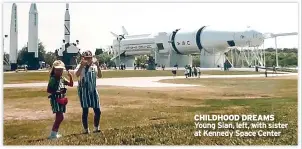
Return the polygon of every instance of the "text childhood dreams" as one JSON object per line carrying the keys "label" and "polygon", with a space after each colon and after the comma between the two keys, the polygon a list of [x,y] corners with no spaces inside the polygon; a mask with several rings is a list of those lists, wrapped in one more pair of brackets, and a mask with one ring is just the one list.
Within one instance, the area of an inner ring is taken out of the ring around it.
{"label": "text childhood dreams", "polygon": [[255,121],[274,121],[275,119],[274,115],[194,115],[194,120],[197,121]]}

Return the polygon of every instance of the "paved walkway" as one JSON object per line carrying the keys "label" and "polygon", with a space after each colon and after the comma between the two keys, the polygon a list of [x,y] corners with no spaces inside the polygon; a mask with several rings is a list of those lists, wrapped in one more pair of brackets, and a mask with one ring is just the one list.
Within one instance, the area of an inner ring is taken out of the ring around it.
{"label": "paved walkway", "polygon": [[[97,82],[97,86],[112,86],[133,87],[184,87],[197,86],[199,85],[182,84],[162,83],[158,82],[158,81],[166,79],[177,79],[186,78],[183,76],[173,77],[169,76],[167,77],[139,77],[119,78],[106,78],[98,79]],[[32,83],[12,84],[4,84],[3,88],[26,88],[41,87],[45,87],[47,86],[47,82],[42,82],[38,83]],[[199,78],[240,78],[259,77],[264,77],[264,75],[262,74],[255,74],[251,75],[203,75]],[[273,77],[286,76],[292,76],[299,75],[296,73],[290,73],[286,74],[271,74],[267,75],[270,77],[275,76]],[[74,86],[75,86],[79,85],[78,84],[75,80]],[[190,79],[194,79],[192,78],[187,78]]]}

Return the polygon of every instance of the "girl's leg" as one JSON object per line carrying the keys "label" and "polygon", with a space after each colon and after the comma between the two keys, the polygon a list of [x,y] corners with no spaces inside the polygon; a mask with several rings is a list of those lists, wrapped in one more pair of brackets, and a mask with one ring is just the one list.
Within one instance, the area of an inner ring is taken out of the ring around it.
{"label": "girl's leg", "polygon": [[99,132],[99,125],[101,114],[100,108],[93,108],[95,116],[94,114],[94,123],[95,131],[94,129],[95,132]]}
{"label": "girl's leg", "polygon": [[53,126],[52,131],[57,132],[58,132],[59,127],[64,118],[63,113],[61,112],[57,112],[56,114],[56,118]]}
{"label": "girl's leg", "polygon": [[84,129],[86,132],[84,133],[89,133],[88,130],[88,115],[89,109],[87,108],[82,108],[83,112],[82,113],[82,122]]}
{"label": "girl's leg", "polygon": [[49,137],[47,138],[51,139],[55,139],[60,137],[62,136],[58,134],[58,130],[60,125],[64,118],[63,113],[61,112],[57,112],[56,115],[55,121],[53,125],[52,130]]}

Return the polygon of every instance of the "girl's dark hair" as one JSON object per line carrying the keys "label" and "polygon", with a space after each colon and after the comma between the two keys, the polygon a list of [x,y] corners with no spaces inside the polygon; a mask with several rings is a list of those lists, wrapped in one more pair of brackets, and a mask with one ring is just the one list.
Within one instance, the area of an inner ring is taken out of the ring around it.
{"label": "girl's dark hair", "polygon": [[50,77],[53,76],[54,76],[54,68],[52,68],[50,73]]}
{"label": "girl's dark hair", "polygon": [[55,75],[54,72],[54,68],[55,70],[54,66],[51,70],[50,74],[50,78],[51,77]]}

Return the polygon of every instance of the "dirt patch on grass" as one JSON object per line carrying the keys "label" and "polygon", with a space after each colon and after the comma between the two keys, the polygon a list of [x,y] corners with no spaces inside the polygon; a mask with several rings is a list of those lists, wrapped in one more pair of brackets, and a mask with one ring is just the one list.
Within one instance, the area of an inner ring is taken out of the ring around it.
{"label": "dirt patch on grass", "polygon": [[44,110],[40,111],[36,111],[29,109],[24,109],[14,108],[10,110],[5,110],[4,115],[4,120],[35,120],[48,119],[54,115],[50,112],[52,111]]}
{"label": "dirt patch on grass", "polygon": [[298,75],[294,76],[284,76],[272,77],[269,79],[277,79],[275,80],[282,79],[288,79],[297,80],[298,79]]}
{"label": "dirt patch on grass", "polygon": [[[198,84],[203,84],[206,86],[171,88],[143,88],[121,87],[99,87],[100,99],[102,111],[114,111],[122,109],[125,110],[135,110],[150,109],[150,110],[167,107],[208,107],[204,103],[204,99],[216,99],[220,100],[237,99],[275,98],[278,98],[287,95],[292,95],[297,92],[295,81],[292,80],[288,81],[285,79],[297,79],[297,76],[288,76],[284,77],[258,78],[247,78],[229,79],[221,81],[201,79],[195,80],[179,80],[184,83],[189,83],[193,81]],[[53,117],[50,104],[44,88],[34,89],[29,88],[25,89],[4,89],[4,120],[20,120],[27,119],[31,120],[42,119],[48,119]],[[66,117],[70,114],[80,114],[82,111],[77,94],[76,88],[70,88],[68,91],[69,104],[68,102]],[[279,80],[273,81],[270,79],[280,79],[282,78],[285,80]],[[172,81],[176,83],[180,81],[176,80]],[[93,109],[89,111],[93,114]]]}

